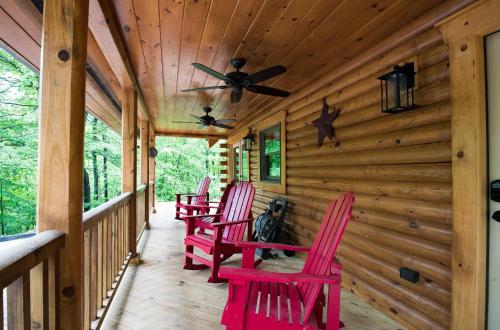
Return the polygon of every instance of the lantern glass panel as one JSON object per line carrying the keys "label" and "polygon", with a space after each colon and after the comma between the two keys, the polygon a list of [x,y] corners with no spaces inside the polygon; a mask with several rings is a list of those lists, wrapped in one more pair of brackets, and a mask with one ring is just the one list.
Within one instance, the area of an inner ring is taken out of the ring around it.
{"label": "lantern glass panel", "polygon": [[396,107],[401,108],[406,108],[409,106],[409,102],[408,85],[407,75],[403,73],[399,73],[399,83],[400,101],[398,106]]}
{"label": "lantern glass panel", "polygon": [[397,100],[396,102],[397,92],[398,94],[397,85],[397,80],[396,73],[390,75],[386,81],[387,86],[386,87],[386,98],[385,105],[386,103],[386,108],[390,109],[395,107]]}

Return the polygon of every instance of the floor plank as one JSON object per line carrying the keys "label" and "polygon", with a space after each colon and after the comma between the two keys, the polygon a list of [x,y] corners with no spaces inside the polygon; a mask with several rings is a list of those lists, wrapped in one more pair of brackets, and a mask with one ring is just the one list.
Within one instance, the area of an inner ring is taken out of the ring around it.
{"label": "floor plank", "polygon": [[[183,240],[185,228],[184,223],[174,220],[174,209],[172,203],[158,203],[158,213],[151,216],[151,229],[144,232],[138,247],[142,261],[140,266],[129,265],[101,329],[221,329],[219,321],[227,296],[227,284],[212,284],[205,282],[208,278],[208,270],[192,271],[183,270]],[[354,329],[359,330],[378,329],[382,330],[403,329],[399,325],[369,305],[365,303],[348,291],[342,290],[341,318],[347,326],[343,329]],[[289,258],[281,256],[276,259],[265,261],[259,268],[271,270],[296,271],[302,267],[302,261],[297,258]],[[237,256],[228,260],[225,264],[239,266],[241,257]]]}

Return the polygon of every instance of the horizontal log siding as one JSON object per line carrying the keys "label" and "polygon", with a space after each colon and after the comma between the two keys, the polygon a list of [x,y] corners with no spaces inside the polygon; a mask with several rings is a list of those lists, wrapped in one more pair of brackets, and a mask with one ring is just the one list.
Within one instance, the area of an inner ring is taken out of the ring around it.
{"label": "horizontal log siding", "polygon": [[[287,198],[292,204],[287,218],[291,230],[300,244],[311,245],[329,200],[337,197],[347,189],[356,193],[356,201],[352,220],[348,226],[337,256],[344,266],[343,286],[352,291],[402,324],[410,328],[447,329],[450,325],[451,197],[451,173],[450,90],[448,60],[448,51],[436,29],[431,29],[391,50],[386,55],[339,79],[287,107]],[[418,88],[415,93],[418,109],[398,115],[388,115],[380,111],[380,91],[377,76],[405,60],[418,62]],[[304,124],[318,117],[322,107],[320,98],[326,96],[329,104],[341,109],[340,115],[333,124],[338,142],[326,142],[321,148],[316,148],[317,132],[311,125]],[[255,215],[262,213],[272,197],[277,194],[258,188],[258,140],[250,154],[251,178],[257,188],[253,211]],[[403,265],[421,272],[421,281],[414,284],[399,278],[399,269]],[[252,125],[265,118],[261,116]]]}

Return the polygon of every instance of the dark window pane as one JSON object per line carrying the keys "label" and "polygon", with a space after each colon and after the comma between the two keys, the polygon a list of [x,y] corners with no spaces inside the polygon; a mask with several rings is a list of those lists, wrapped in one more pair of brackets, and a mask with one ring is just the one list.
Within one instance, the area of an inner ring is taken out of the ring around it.
{"label": "dark window pane", "polygon": [[280,181],[281,177],[281,129],[280,123],[279,124],[261,132],[260,137],[260,142],[261,176],[261,180]]}
{"label": "dark window pane", "polygon": [[240,168],[239,159],[240,161],[239,151],[239,147],[235,147],[233,150],[233,156],[234,161],[233,172],[233,178],[236,183],[239,182],[240,176],[240,171],[239,173]]}
{"label": "dark window pane", "polygon": [[249,152],[244,150],[242,152],[242,157],[241,172],[242,181],[249,181],[248,174],[248,158]]}

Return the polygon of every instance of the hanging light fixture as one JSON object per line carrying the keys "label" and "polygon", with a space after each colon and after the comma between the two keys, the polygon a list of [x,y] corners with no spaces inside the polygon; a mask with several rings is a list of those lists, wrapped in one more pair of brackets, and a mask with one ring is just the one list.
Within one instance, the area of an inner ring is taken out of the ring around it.
{"label": "hanging light fixture", "polygon": [[412,62],[402,66],[396,65],[393,71],[379,77],[381,84],[381,111],[387,113],[400,113],[414,108],[414,90],[415,80],[414,63]]}

